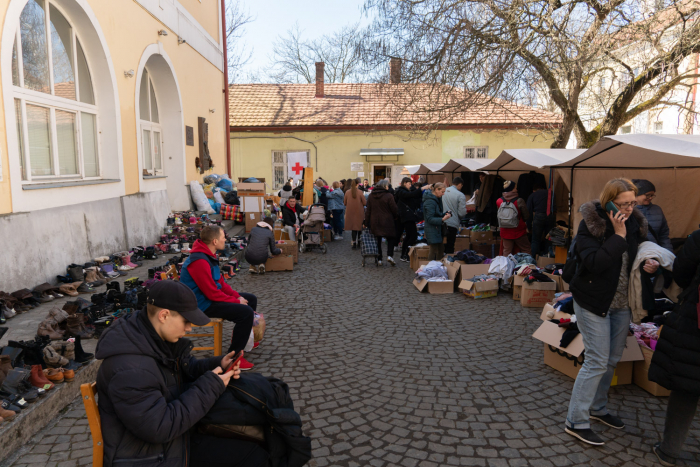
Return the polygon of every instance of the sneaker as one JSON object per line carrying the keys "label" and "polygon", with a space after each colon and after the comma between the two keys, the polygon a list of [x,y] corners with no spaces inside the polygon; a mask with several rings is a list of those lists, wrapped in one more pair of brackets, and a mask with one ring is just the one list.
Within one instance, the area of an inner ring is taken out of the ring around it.
{"label": "sneaker", "polygon": [[381,267],[383,265],[381,260],[380,259],[377,263],[377,266]]}
{"label": "sneaker", "polygon": [[342,240],[342,237],[338,235],[336,235],[332,238],[335,240]]}
{"label": "sneaker", "polygon": [[357,243],[355,242],[351,242],[351,247],[352,249],[356,249],[357,245]]}
{"label": "sneaker", "polygon": [[254,349],[258,348],[260,344],[260,342],[255,342],[253,348]]}
{"label": "sneaker", "polygon": [[240,367],[239,367],[241,371],[244,371],[251,370],[254,366],[255,365],[249,362],[244,358],[241,358],[240,363]]}
{"label": "sneaker", "polygon": [[661,465],[666,466],[676,466],[676,460],[665,454],[660,450],[660,441],[654,445],[652,449],[658,460]]}
{"label": "sneaker", "polygon": [[571,435],[588,444],[599,446],[604,445],[604,441],[592,430],[590,428],[584,429],[578,429],[566,427],[565,432]]}
{"label": "sneaker", "polygon": [[406,255],[402,255],[400,258],[401,261],[405,262],[409,262],[410,260],[408,256]]}
{"label": "sneaker", "polygon": [[254,274],[258,274],[258,270],[256,266],[252,265],[249,268],[248,272]]}
{"label": "sneaker", "polygon": [[394,259],[390,256],[387,257],[387,262],[393,266],[396,266],[396,261],[395,263]]}
{"label": "sneaker", "polygon": [[266,265],[263,264],[259,265],[258,270],[259,268],[259,274],[265,274],[265,266]]}
{"label": "sneaker", "polygon": [[608,414],[603,416],[593,415],[591,413],[590,417],[591,419],[599,421],[610,427],[617,429],[622,429],[626,426],[620,419],[610,414]]}

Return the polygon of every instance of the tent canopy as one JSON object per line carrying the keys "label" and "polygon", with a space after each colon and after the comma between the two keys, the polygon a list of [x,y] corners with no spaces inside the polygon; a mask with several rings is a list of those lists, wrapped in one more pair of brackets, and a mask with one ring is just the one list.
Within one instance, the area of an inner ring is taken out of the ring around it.
{"label": "tent canopy", "polygon": [[500,171],[515,171],[520,172],[547,167],[559,165],[577,157],[587,151],[584,149],[511,149],[502,151],[500,155],[489,163],[484,166],[482,170],[491,172]]}
{"label": "tent canopy", "polygon": [[410,175],[416,175],[416,172],[419,170],[420,166],[421,165],[409,165],[405,166],[405,167],[407,171],[408,171]]}
{"label": "tent canopy", "polygon": [[568,161],[558,165],[558,167],[597,168],[641,168],[645,169],[666,168],[700,167],[700,135],[660,134],[629,134],[627,135],[606,136],[583,153]]}
{"label": "tent canopy", "polygon": [[424,163],[426,164],[421,164],[417,171],[413,175],[427,175],[431,173],[441,173],[440,169],[445,165],[442,163]]}
{"label": "tent canopy", "polygon": [[460,158],[452,159],[440,169],[440,172],[446,173],[450,173],[466,171],[470,171],[474,172],[481,171],[484,166],[492,161],[489,159],[480,159]]}

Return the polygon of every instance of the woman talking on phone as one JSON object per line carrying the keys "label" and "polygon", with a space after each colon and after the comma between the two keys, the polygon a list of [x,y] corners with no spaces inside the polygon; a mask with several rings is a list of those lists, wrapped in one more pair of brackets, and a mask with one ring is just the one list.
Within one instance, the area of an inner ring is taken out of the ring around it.
{"label": "woman talking on phone", "polygon": [[[574,246],[578,265],[575,275],[570,284],[578,326],[586,349],[584,362],[574,384],[567,415],[565,431],[584,442],[593,445],[603,445],[604,441],[591,429],[590,420],[600,422],[615,429],[624,429],[624,422],[607,411],[608,393],[616,366],[623,353],[629,329],[631,311],[628,302],[628,286],[631,267],[634,262],[639,244],[646,240],[648,229],[647,220],[637,208],[636,187],[630,180],[619,178],[608,182],[603,189],[599,199],[586,203],[579,208],[583,218],[579,226]],[[643,267],[646,272],[653,273],[658,269],[659,263],[649,259]]]}

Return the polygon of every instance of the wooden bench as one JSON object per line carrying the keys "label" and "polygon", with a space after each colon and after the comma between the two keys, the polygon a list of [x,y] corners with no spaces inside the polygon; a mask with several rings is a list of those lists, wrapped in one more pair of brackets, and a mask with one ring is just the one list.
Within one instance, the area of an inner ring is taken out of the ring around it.
{"label": "wooden bench", "polygon": [[83,402],[87,416],[93,443],[93,467],[103,467],[104,446],[101,428],[101,421],[97,403],[95,396],[96,394],[96,382],[82,384],[80,387]]}
{"label": "wooden bench", "polygon": [[222,344],[223,322],[222,318],[211,318],[210,323],[203,326],[192,325],[193,328],[198,327],[213,327],[215,332],[211,333],[187,334],[186,338],[199,337],[214,337],[214,345],[209,347],[194,347],[192,351],[207,350],[214,350],[214,356],[222,356]]}

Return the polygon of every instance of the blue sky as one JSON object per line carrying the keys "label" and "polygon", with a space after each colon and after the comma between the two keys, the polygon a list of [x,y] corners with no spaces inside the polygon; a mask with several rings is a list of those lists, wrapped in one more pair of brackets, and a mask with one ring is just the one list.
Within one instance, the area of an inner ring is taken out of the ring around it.
{"label": "blue sky", "polygon": [[[248,49],[253,51],[253,57],[243,70],[244,73],[267,67],[271,64],[272,45],[279,35],[284,35],[297,22],[304,33],[302,37],[306,39],[313,39],[332,32],[341,28],[346,25],[356,23],[363,18],[361,10],[364,0],[301,0],[297,1],[283,0],[241,0],[245,10],[249,11],[255,20],[246,26],[246,31],[243,39]],[[366,18],[361,24],[367,24]]]}

